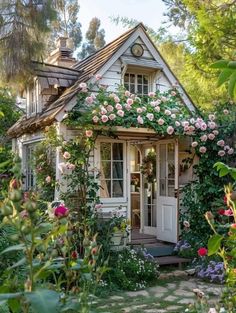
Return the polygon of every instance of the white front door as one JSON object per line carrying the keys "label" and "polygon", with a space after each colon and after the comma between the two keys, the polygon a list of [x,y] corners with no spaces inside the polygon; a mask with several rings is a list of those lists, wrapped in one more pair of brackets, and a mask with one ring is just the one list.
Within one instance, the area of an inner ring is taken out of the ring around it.
{"label": "white front door", "polygon": [[178,183],[178,142],[174,140],[170,141],[164,141],[157,144],[157,179],[158,183],[157,198],[157,212],[156,216],[157,238],[159,240],[175,243],[178,241],[178,201],[177,197]]}

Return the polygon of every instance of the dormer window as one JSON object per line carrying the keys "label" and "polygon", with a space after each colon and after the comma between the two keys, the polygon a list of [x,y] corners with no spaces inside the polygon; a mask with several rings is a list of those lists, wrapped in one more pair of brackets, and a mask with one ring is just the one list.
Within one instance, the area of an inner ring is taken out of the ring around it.
{"label": "dormer window", "polygon": [[149,77],[147,74],[133,73],[126,73],[124,76],[124,86],[126,89],[127,90],[140,96],[143,96],[148,95],[149,89]]}

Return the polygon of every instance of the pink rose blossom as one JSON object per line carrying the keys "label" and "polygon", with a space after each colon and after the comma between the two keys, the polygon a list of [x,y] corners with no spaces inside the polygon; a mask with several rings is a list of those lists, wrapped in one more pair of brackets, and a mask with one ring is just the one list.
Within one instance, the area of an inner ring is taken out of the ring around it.
{"label": "pink rose blossom", "polygon": [[88,98],[87,96],[85,100],[87,104],[92,104],[94,102],[94,98],[90,96]]}
{"label": "pink rose blossom", "polygon": [[230,149],[229,145],[225,145],[227,146],[224,146],[224,150],[229,150]]}
{"label": "pink rose blossom", "polygon": [[208,127],[211,129],[215,129],[216,127],[216,123],[212,121],[210,122],[208,122]]}
{"label": "pink rose blossom", "polygon": [[125,96],[128,97],[130,96],[130,93],[127,89],[125,92]]}
{"label": "pink rose blossom", "polygon": [[229,111],[226,109],[224,109],[223,112],[226,116],[227,115],[229,114]]}
{"label": "pink rose blossom", "polygon": [[153,109],[157,112],[160,112],[160,108],[161,107],[157,106]]}
{"label": "pink rose blossom", "polygon": [[157,120],[159,121],[157,121],[160,126],[161,126],[166,122],[161,118],[159,119]]}
{"label": "pink rose blossom", "polygon": [[133,100],[132,98],[128,98],[126,102],[128,105],[132,105],[134,101]]}
{"label": "pink rose blossom", "polygon": [[176,127],[179,127],[181,125],[179,121],[176,121],[175,124]]}
{"label": "pink rose blossom", "polygon": [[211,134],[208,134],[208,139],[213,140],[214,140],[215,136],[213,133],[209,133]]}
{"label": "pink rose blossom", "polygon": [[93,118],[92,119],[94,123],[98,123],[99,119],[97,116],[93,116]]}
{"label": "pink rose blossom", "polygon": [[209,118],[210,121],[214,121],[215,119],[215,115],[213,114],[209,114],[208,118]]}
{"label": "pink rose blossom", "polygon": [[206,153],[207,150],[206,147],[202,146],[199,148],[199,152],[203,154]]}
{"label": "pink rose blossom", "polygon": [[62,217],[66,217],[69,213],[69,209],[66,207],[62,205],[61,205],[57,207],[56,207],[54,211],[55,218],[56,217],[60,218]]}
{"label": "pink rose blossom", "polygon": [[171,115],[171,111],[166,109],[164,112],[166,116],[167,114],[167,116]]}
{"label": "pink rose blossom", "polygon": [[65,151],[63,155],[63,156],[65,159],[69,159],[71,156],[69,152]]}
{"label": "pink rose blossom", "polygon": [[140,108],[136,108],[138,109],[136,110],[138,114],[142,113],[143,112],[142,108],[138,107]]}
{"label": "pink rose blossom", "polygon": [[150,104],[153,108],[154,107],[157,105],[156,101],[151,101]]}
{"label": "pink rose blossom", "polygon": [[114,120],[116,117],[116,115],[114,114],[110,114],[109,117],[110,120]]}
{"label": "pink rose blossom", "polygon": [[176,96],[176,92],[175,91],[171,91],[171,96]]}
{"label": "pink rose blossom", "polygon": [[147,113],[146,117],[151,121],[153,121],[154,117],[155,116],[151,113]]}
{"label": "pink rose blossom", "polygon": [[114,109],[112,105],[108,105],[106,109],[107,109],[108,112],[112,112]]}
{"label": "pink rose blossom", "polygon": [[202,142],[206,142],[208,138],[206,134],[204,136],[203,134],[200,138],[200,139]]}
{"label": "pink rose blossom", "polygon": [[102,115],[101,119],[103,123],[106,123],[108,120],[108,116],[106,115]]}
{"label": "pink rose blossom", "polygon": [[95,209],[101,209],[102,208],[102,204],[100,203],[99,203],[95,205]]}
{"label": "pink rose blossom", "polygon": [[174,128],[172,126],[168,126],[167,129],[167,133],[170,135],[172,135],[174,131]]}
{"label": "pink rose blossom", "polygon": [[196,121],[195,126],[198,130],[200,128],[200,124],[201,123],[197,122]]}
{"label": "pink rose blossom", "polygon": [[223,147],[225,144],[224,140],[219,140],[218,142],[217,140],[217,145]]}
{"label": "pink rose blossom", "polygon": [[234,149],[232,148],[230,148],[227,153],[229,154],[227,155],[232,155],[234,153]]}
{"label": "pink rose blossom", "polygon": [[50,183],[51,181],[51,176],[47,176],[45,180],[47,182],[45,183]]}
{"label": "pink rose blossom", "polygon": [[95,77],[96,80],[99,80],[103,77],[99,74],[97,74]]}
{"label": "pink rose blossom", "polygon": [[212,131],[215,136],[216,136],[220,133],[219,132],[218,130],[214,130]]}
{"label": "pink rose blossom", "polygon": [[114,100],[117,104],[118,102],[119,104],[120,100],[118,96],[116,96],[115,95]]}
{"label": "pink rose blossom", "polygon": [[184,131],[187,132],[189,131],[189,126],[184,126]]}
{"label": "pink rose blossom", "polygon": [[218,153],[219,156],[223,157],[225,155],[225,151],[223,150],[219,150]]}
{"label": "pink rose blossom", "polygon": [[171,118],[174,119],[176,118],[176,114],[171,114]]}
{"label": "pink rose blossom", "polygon": [[127,111],[130,111],[132,109],[131,105],[127,104],[125,104],[125,107]]}
{"label": "pink rose blossom", "polygon": [[189,122],[187,121],[182,121],[181,123],[183,127],[188,127],[189,126]]}
{"label": "pink rose blossom", "polygon": [[87,130],[85,131],[86,137],[88,137],[89,138],[93,136],[93,131],[91,130]]}
{"label": "pink rose blossom", "polygon": [[143,124],[144,123],[143,118],[139,115],[137,118],[137,122],[140,124]]}
{"label": "pink rose blossom", "polygon": [[168,98],[167,100],[167,97],[162,96],[161,99],[162,102],[167,102]]}
{"label": "pink rose blossom", "polygon": [[122,110],[122,105],[118,103],[117,103],[115,107],[117,110]]}
{"label": "pink rose blossom", "polygon": [[117,113],[118,116],[123,117],[124,115],[124,111],[122,110],[118,110]]}
{"label": "pink rose blossom", "polygon": [[79,87],[83,89],[87,88],[87,84],[83,82],[79,84]]}
{"label": "pink rose blossom", "polygon": [[155,92],[149,92],[148,95],[150,97],[155,97],[156,93],[155,95]]}
{"label": "pink rose blossom", "polygon": [[205,129],[206,131],[207,127],[206,123],[202,123],[200,127],[203,132]]}
{"label": "pink rose blossom", "polygon": [[198,142],[194,141],[195,142],[192,142],[191,146],[194,148],[198,146]]}
{"label": "pink rose blossom", "polygon": [[71,163],[67,163],[67,167],[68,169],[73,171],[75,169],[75,165]]}
{"label": "pink rose blossom", "polygon": [[106,115],[107,114],[107,110],[103,107],[102,107],[100,112],[102,115]]}

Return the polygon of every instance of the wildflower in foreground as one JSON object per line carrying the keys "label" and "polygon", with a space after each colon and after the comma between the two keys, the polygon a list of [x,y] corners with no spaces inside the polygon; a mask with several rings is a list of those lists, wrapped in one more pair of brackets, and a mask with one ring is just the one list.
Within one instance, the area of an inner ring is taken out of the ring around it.
{"label": "wildflower in foreground", "polygon": [[204,247],[202,247],[197,250],[199,251],[197,251],[199,256],[202,257],[206,256],[208,252],[208,250]]}
{"label": "wildflower in foreground", "polygon": [[56,207],[54,211],[54,215],[59,218],[67,216],[69,213],[69,209],[66,207],[62,205],[61,205],[57,207]]}

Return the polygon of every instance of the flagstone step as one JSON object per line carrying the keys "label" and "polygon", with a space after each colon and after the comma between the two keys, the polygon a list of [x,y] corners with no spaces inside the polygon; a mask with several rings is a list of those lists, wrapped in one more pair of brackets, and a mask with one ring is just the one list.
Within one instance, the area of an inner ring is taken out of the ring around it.
{"label": "flagstone step", "polygon": [[163,256],[155,257],[155,259],[160,266],[167,265],[179,265],[177,266],[181,269],[183,264],[185,264],[191,262],[191,259],[179,257],[180,256],[170,255],[168,256]]}

